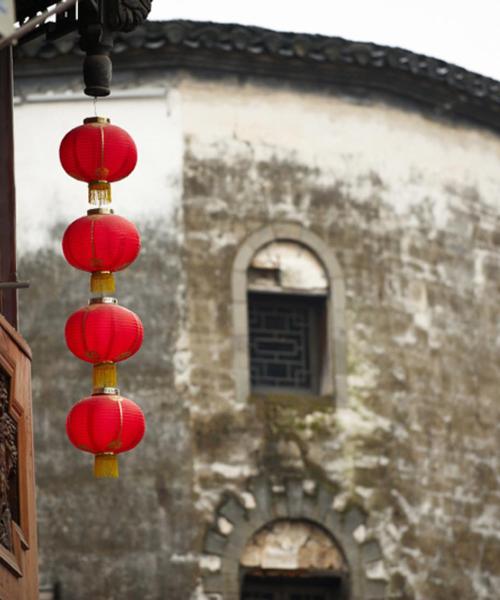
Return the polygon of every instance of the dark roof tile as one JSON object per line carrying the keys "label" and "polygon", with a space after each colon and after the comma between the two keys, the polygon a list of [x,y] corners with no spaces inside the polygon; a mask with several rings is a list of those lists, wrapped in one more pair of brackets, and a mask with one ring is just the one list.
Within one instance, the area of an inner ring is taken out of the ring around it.
{"label": "dark roof tile", "polygon": [[[153,62],[155,68],[186,68],[228,72],[240,72],[251,75],[272,77],[370,90],[419,102],[441,114],[445,113],[470,118],[500,130],[500,89],[499,82],[437,59],[405,50],[371,43],[355,42],[336,37],[279,32],[256,27],[179,20],[163,22],[147,22],[129,34],[117,33],[114,51],[115,70],[131,67],[146,68]],[[58,59],[80,54],[76,32],[54,42],[37,39],[15,49],[17,74],[19,78],[33,76],[41,65],[50,61],[50,70],[57,74]],[[75,57],[74,72],[81,68]],[[66,59],[63,72],[68,72],[69,67]]]}

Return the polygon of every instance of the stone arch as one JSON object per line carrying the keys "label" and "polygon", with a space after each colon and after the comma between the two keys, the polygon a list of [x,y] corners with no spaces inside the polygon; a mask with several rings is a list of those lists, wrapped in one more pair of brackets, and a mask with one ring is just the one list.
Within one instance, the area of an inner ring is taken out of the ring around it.
{"label": "stone arch", "polygon": [[324,268],[329,281],[328,313],[327,362],[332,367],[328,371],[324,394],[334,396],[337,406],[345,406],[347,402],[345,304],[345,289],[342,269],[333,251],[319,236],[298,224],[292,223],[276,223],[264,227],[250,234],[241,244],[234,259],[232,273],[232,299],[234,354],[234,372],[238,399],[242,401],[249,396],[249,373],[247,303],[247,271],[253,256],[259,249],[273,241],[292,241],[303,245],[315,254]]}
{"label": "stone arch", "polygon": [[329,587],[335,588],[339,599],[345,600],[349,599],[349,568],[341,548],[327,530],[317,523],[304,519],[291,519],[287,518],[273,521],[254,533],[247,542],[240,558],[241,588],[245,589],[246,583],[250,586],[255,583],[262,584],[280,577],[287,582],[327,583]]}
{"label": "stone arch", "polygon": [[335,494],[326,486],[318,483],[296,479],[288,479],[281,485],[272,484],[266,477],[259,477],[250,482],[249,490],[244,494],[245,504],[235,494],[226,494],[217,510],[214,523],[209,529],[205,537],[203,550],[208,568],[203,574],[203,590],[210,600],[240,600],[240,560],[249,541],[256,533],[271,523],[284,519],[291,521],[307,521],[320,527],[328,533],[341,549],[350,573],[350,591],[349,600],[381,600],[385,598],[387,585],[382,553],[378,542],[367,533],[367,515],[360,507],[352,505],[341,511],[334,507]]}

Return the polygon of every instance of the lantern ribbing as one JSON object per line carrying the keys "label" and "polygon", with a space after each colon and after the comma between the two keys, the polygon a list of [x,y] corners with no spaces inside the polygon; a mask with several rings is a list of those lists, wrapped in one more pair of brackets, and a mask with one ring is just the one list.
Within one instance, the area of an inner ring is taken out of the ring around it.
{"label": "lantern ribbing", "polygon": [[92,300],[90,304],[77,310],[68,318],[65,329],[66,342],[69,349],[74,355],[82,360],[95,364],[107,362],[119,362],[131,357],[139,350],[143,339],[143,326],[138,316],[131,311],[116,304],[114,298],[106,297]]}
{"label": "lantern ribbing", "polygon": [[145,430],[144,416],[138,405],[118,393],[116,363],[127,359],[139,350],[143,339],[143,327],[138,315],[120,305],[113,296],[116,287],[114,273],[123,270],[137,258],[140,248],[140,236],[134,224],[113,212],[109,206],[111,199],[111,183],[129,175],[136,165],[137,155],[135,143],[127,132],[102,117],[84,119],[84,124],[71,130],[62,140],[59,153],[62,166],[69,175],[88,184],[89,202],[97,206],[70,224],[66,230],[62,241],[63,253],[68,263],[75,268],[90,273],[90,290],[93,295],[88,304],[75,311],[66,322],[65,335],[68,348],[76,357],[93,365],[92,380],[92,395],[75,404],[68,415],[66,427],[69,440],[79,449],[95,454],[94,477],[118,477],[117,455],[133,448],[141,441]]}

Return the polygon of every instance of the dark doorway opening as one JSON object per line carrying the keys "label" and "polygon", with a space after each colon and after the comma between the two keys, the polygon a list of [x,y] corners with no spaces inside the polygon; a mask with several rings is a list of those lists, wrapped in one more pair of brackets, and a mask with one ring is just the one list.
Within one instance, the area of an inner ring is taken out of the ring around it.
{"label": "dark doorway opening", "polygon": [[241,596],[241,600],[346,600],[346,588],[341,577],[273,576],[258,576],[246,575],[243,580]]}

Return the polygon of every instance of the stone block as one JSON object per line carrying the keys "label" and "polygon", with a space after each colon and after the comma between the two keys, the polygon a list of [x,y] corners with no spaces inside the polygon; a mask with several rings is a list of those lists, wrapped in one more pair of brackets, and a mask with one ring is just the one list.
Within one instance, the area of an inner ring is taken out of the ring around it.
{"label": "stone block", "polygon": [[255,251],[254,247],[243,245],[239,250],[234,262],[233,267],[233,271],[247,274],[246,273],[249,264]]}
{"label": "stone block", "polygon": [[252,255],[260,248],[267,243],[271,241],[275,238],[275,234],[273,229],[271,225],[268,225],[259,230],[252,234],[244,241],[244,245],[251,250],[253,250]]}
{"label": "stone block", "polygon": [[334,317],[338,316],[343,314],[346,307],[345,294],[344,283],[343,278],[339,277],[334,278],[332,292],[333,296],[332,301]]}
{"label": "stone block", "polygon": [[248,369],[234,369],[234,379],[236,391],[236,398],[239,402],[243,402],[247,400],[250,391],[250,387],[249,374]]}
{"label": "stone block", "polygon": [[234,556],[224,561],[223,571],[224,591],[224,600],[239,600],[239,557]]}
{"label": "stone block", "polygon": [[203,575],[203,584],[204,590],[208,593],[215,593],[224,591],[224,579],[221,573],[208,573]]}
{"label": "stone block", "polygon": [[335,534],[339,535],[342,529],[342,519],[340,514],[336,510],[332,509],[332,510],[326,512],[323,521],[324,526],[329,530],[335,535]]}
{"label": "stone block", "polygon": [[293,518],[297,518],[302,515],[303,495],[303,490],[302,481],[298,479],[290,479],[286,481],[286,490],[287,512],[289,517]]}
{"label": "stone block", "polygon": [[240,302],[233,302],[233,335],[238,336],[246,335],[248,330],[248,315],[247,304],[244,300]]}
{"label": "stone block", "polygon": [[236,560],[239,560],[244,550],[254,535],[262,526],[264,524],[259,516],[251,513],[248,520],[241,521],[233,531],[229,537],[228,544],[226,548],[226,557],[236,557]]}
{"label": "stone block", "polygon": [[302,512],[303,517],[314,522],[321,522],[322,520],[319,515],[316,502],[316,497],[314,496],[304,495],[303,499]]}
{"label": "stone block", "polygon": [[327,513],[332,508],[333,496],[332,492],[323,486],[319,486],[316,502],[318,518],[322,521],[324,520]]}
{"label": "stone block", "polygon": [[233,347],[234,351],[233,364],[234,368],[239,369],[244,369],[248,371],[249,367],[248,344],[248,336],[239,334],[241,335],[236,335],[233,339]]}
{"label": "stone block", "polygon": [[274,223],[272,227],[276,238],[279,239],[287,239],[300,241],[302,237],[303,228],[300,224],[294,223]]}
{"label": "stone block", "polygon": [[338,271],[337,266],[332,259],[333,258],[333,254],[325,242],[315,234],[307,228],[303,228],[301,234],[301,240],[315,252],[321,259],[324,263],[331,276],[334,277]]}
{"label": "stone block", "polygon": [[357,527],[362,524],[365,523],[366,519],[365,514],[357,507],[353,507],[348,510],[343,516],[343,522],[344,528],[348,534],[352,534]]}
{"label": "stone block", "polygon": [[246,271],[239,271],[233,270],[231,281],[232,291],[232,302],[245,302],[247,294],[247,276]]}
{"label": "stone block", "polygon": [[218,533],[214,530],[209,530],[205,538],[204,545],[204,552],[208,554],[214,554],[219,556],[223,555],[227,541],[226,537]]}
{"label": "stone block", "polygon": [[370,562],[379,560],[383,558],[383,556],[378,542],[374,541],[369,541],[361,546],[361,550],[363,562]]}
{"label": "stone block", "polygon": [[249,488],[253,495],[256,501],[256,506],[255,510],[264,522],[272,517],[272,504],[271,493],[267,479],[264,477],[257,477],[250,482]]}
{"label": "stone block", "polygon": [[282,493],[277,494],[273,494],[272,501],[273,499],[272,506],[272,512],[273,518],[286,518],[289,516],[288,511],[288,500],[286,494]]}
{"label": "stone block", "polygon": [[245,508],[241,505],[237,499],[232,496],[230,496],[218,510],[219,515],[223,516],[232,523],[236,525],[241,521],[246,519],[246,512]]}

